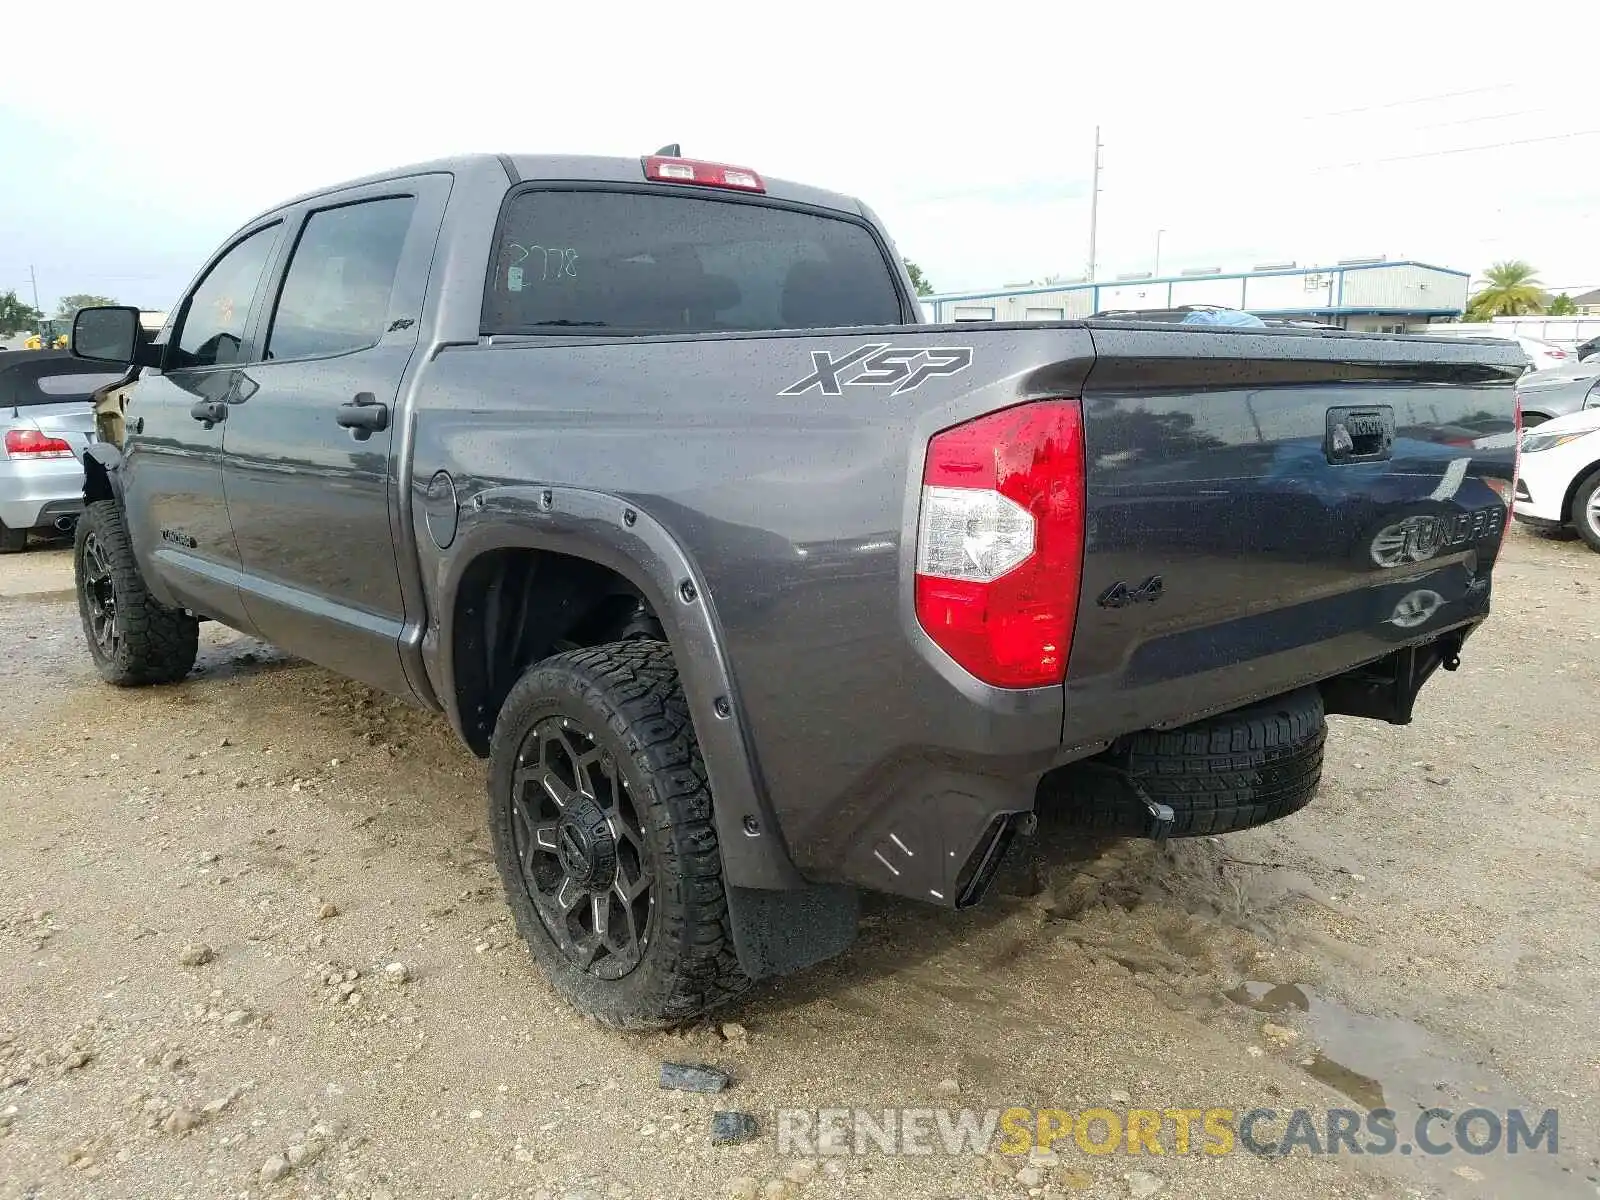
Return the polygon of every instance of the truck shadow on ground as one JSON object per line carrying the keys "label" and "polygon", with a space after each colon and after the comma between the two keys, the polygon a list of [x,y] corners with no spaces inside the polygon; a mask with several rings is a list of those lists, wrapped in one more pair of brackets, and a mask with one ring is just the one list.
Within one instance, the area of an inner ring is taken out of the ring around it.
{"label": "truck shadow on ground", "polygon": [[1244,972],[1256,933],[1246,915],[1250,904],[1243,884],[1230,876],[1218,847],[1204,840],[1167,846],[1086,831],[1060,803],[1041,804],[1037,834],[1013,844],[986,898],[975,907],[957,912],[891,896],[864,894],[860,935],[846,954],[794,976],[764,982],[744,1006],[754,1014],[776,1015],[819,1003],[863,1016],[885,1007],[904,1008],[918,992],[950,1006],[965,1021],[997,1003],[1037,1005],[1037,987],[1068,984],[1074,971],[1106,967],[1161,985],[1187,979],[1183,994],[1203,995],[1208,1008],[1222,981]]}

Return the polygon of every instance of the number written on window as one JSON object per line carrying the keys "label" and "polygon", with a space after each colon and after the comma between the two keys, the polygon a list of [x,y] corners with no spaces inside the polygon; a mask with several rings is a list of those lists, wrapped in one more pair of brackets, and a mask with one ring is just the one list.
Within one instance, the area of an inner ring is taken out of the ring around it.
{"label": "number written on window", "polygon": [[507,289],[514,292],[520,291],[530,282],[556,282],[577,278],[578,249],[571,247],[545,247],[538,245],[526,247],[514,242],[506,248],[512,264],[507,269]]}

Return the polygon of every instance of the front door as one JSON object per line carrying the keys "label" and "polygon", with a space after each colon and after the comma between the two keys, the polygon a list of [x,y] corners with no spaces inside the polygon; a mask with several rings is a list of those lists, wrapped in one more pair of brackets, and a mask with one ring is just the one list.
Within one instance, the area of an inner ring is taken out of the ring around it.
{"label": "front door", "polygon": [[431,176],[339,194],[305,213],[264,330],[264,352],[249,366],[243,392],[232,399],[225,430],[223,474],[231,523],[242,560],[244,604],[262,636],[294,654],[391,692],[410,691],[398,647],[406,616],[395,551],[395,528],[404,511],[392,483],[392,439],[398,394],[416,343],[428,272],[448,190],[447,177]]}
{"label": "front door", "polygon": [[125,514],[138,560],[161,562],[155,576],[176,603],[239,628],[252,629],[239,593],[240,558],[229,525],[220,461],[229,401],[242,385],[242,366],[251,359],[253,318],[264,300],[263,282],[284,230],[281,219],[249,231],[223,249],[174,312],[174,323],[165,333],[162,369],[146,368],[132,389],[126,406],[122,475],[125,492]]}

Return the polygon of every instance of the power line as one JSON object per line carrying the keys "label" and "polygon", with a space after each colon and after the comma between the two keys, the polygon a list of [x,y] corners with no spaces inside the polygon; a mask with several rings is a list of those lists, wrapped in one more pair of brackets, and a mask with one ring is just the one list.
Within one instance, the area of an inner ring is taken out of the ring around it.
{"label": "power line", "polygon": [[1581,137],[1600,135],[1600,129],[1590,129],[1538,137],[1518,139],[1483,145],[1452,148],[1356,161],[1312,169],[1311,173],[1352,168],[1363,166],[1431,158],[1551,142]]}
{"label": "power line", "polygon": [[1402,100],[1316,114],[1311,119],[1351,115],[1367,112],[1385,110],[1446,99],[1510,90],[1517,85],[1507,84],[1484,87],[1436,94]]}
{"label": "power line", "polygon": [[1454,127],[1491,121],[1508,119],[1513,117],[1533,115],[1549,111],[1548,107],[1540,109],[1505,111],[1441,122],[1435,122],[1413,127],[1418,130],[1423,130]]}

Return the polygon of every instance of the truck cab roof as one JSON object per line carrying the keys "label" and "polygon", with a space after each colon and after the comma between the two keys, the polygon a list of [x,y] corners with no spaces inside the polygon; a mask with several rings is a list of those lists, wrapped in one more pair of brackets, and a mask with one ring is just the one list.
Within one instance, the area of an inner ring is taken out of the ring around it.
{"label": "truck cab roof", "polygon": [[[579,155],[477,153],[406,164],[303,193],[260,212],[257,217],[321,196],[352,188],[430,173],[456,174],[493,171],[502,172],[511,186],[524,181],[549,181],[649,185],[644,169],[645,156],[619,157]],[[860,200],[848,195],[761,174],[766,198],[873,217]]]}

